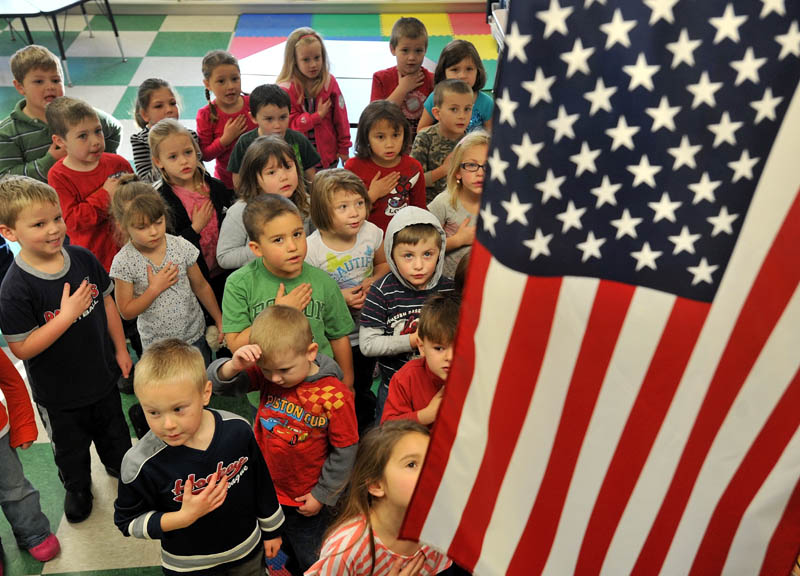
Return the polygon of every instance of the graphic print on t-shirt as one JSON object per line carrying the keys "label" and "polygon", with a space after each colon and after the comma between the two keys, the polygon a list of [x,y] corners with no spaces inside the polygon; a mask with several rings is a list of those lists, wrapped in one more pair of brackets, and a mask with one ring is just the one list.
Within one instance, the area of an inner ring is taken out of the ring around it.
{"label": "graphic print on t-shirt", "polygon": [[208,485],[215,473],[218,479],[225,478],[228,484],[228,489],[239,482],[240,478],[249,468],[245,465],[249,460],[247,456],[243,456],[226,466],[222,461],[218,461],[216,471],[204,477],[197,478],[194,473],[188,475],[186,479],[179,478],[175,480],[172,492],[174,495],[173,501],[180,503],[183,501],[184,493],[187,482],[192,482],[192,494],[194,495],[199,493]]}
{"label": "graphic print on t-shirt", "polygon": [[[90,305],[88,307],[73,323],[77,322],[83,318],[87,317],[94,309],[98,303],[98,299],[100,292],[96,284],[91,282],[89,276],[87,276],[82,280],[86,282],[90,290],[92,300]],[[45,323],[52,321],[60,313],[60,309],[56,309],[53,311],[45,311],[43,314]]]}
{"label": "graphic print on t-shirt", "polygon": [[409,178],[401,174],[398,183],[395,188],[394,192],[390,194],[387,200],[387,207],[385,211],[386,215],[391,216],[395,215],[399,210],[409,205],[409,199],[411,191],[421,176],[418,172]]}
{"label": "graphic print on t-shirt", "polygon": [[292,446],[304,442],[312,435],[324,434],[329,422],[328,413],[344,407],[344,394],[332,386],[302,388],[297,391],[299,403],[295,403],[288,399],[280,396],[268,395],[265,400],[265,406],[281,416],[260,417],[260,422],[264,429],[277,438]]}

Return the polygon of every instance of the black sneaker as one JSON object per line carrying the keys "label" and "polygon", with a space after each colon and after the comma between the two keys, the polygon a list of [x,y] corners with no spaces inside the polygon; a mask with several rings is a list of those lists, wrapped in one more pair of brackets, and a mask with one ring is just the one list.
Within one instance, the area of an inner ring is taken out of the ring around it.
{"label": "black sneaker", "polygon": [[128,416],[137,438],[141,440],[149,430],[149,425],[148,425],[141,405],[137,403],[131,406],[128,410]]}
{"label": "black sneaker", "polygon": [[134,377],[134,367],[132,367],[129,376],[126,378],[121,375],[119,377],[117,383],[118,390],[123,394],[130,395],[134,393],[133,381]]}
{"label": "black sneaker", "polygon": [[87,519],[91,513],[93,505],[93,496],[89,488],[77,491],[67,491],[65,496],[64,507],[65,516],[70,523],[78,523]]}

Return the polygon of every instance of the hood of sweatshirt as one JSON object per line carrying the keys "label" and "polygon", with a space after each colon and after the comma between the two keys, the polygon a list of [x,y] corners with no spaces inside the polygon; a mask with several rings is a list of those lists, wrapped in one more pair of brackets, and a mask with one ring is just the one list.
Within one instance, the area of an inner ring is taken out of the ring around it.
{"label": "hood of sweatshirt", "polygon": [[318,353],[315,361],[319,367],[318,373],[313,375],[308,376],[305,380],[307,382],[313,382],[321,379],[325,377],[333,376],[341,381],[343,377],[343,373],[336,361],[322,353]]}
{"label": "hood of sweatshirt", "polygon": [[384,239],[384,248],[387,261],[393,274],[404,286],[412,290],[418,290],[405,280],[399,272],[392,256],[395,235],[404,228],[416,224],[429,224],[435,227],[441,238],[440,250],[437,265],[432,277],[423,289],[428,290],[437,285],[442,276],[445,259],[446,234],[438,219],[430,211],[414,206],[407,206],[398,211],[392,218],[387,227]]}

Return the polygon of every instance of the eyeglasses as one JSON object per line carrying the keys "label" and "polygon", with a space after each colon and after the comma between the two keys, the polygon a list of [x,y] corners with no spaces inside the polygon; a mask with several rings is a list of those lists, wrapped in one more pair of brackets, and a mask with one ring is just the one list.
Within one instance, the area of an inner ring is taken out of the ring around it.
{"label": "eyeglasses", "polygon": [[460,163],[460,167],[464,170],[468,172],[476,172],[480,169],[482,169],[484,173],[487,173],[489,165],[487,164],[480,164],[472,162]]}

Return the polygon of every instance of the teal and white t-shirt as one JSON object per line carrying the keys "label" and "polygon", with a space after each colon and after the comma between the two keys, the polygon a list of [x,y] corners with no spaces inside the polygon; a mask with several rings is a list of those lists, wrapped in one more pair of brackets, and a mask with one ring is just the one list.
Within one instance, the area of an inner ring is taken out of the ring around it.
{"label": "teal and white t-shirt", "polygon": [[[382,244],[383,238],[383,231],[377,226],[368,221],[364,221],[356,237],[356,241],[353,247],[345,251],[336,251],[325,244],[318,230],[307,238],[307,253],[305,261],[309,264],[324,271],[336,282],[340,289],[349,289],[361,284],[363,280],[373,274],[373,263],[375,254]],[[349,336],[352,347],[358,345],[358,319],[361,311],[350,309],[356,328]]]}

